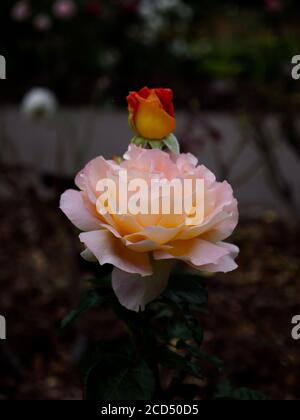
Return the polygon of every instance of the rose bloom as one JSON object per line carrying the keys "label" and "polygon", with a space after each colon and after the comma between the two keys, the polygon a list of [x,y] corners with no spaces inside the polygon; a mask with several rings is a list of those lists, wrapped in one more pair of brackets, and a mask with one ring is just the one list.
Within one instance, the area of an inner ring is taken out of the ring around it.
{"label": "rose bloom", "polygon": [[53,8],[53,12],[56,17],[60,19],[66,19],[64,20],[70,19],[75,16],[77,9],[75,3],[71,0],[58,0],[54,3]]}
{"label": "rose bloom", "polygon": [[[238,247],[224,242],[232,233],[238,222],[237,202],[234,198],[232,189],[227,182],[219,183],[211,172],[202,165],[198,166],[197,158],[190,154],[169,154],[158,149],[149,150],[130,145],[122,161],[108,161],[101,157],[92,160],[77,176],[75,182],[80,191],[68,190],[62,195],[60,206],[62,210],[77,228],[81,230],[80,239],[86,248],[82,255],[86,260],[96,260],[101,264],[113,264],[112,282],[113,288],[121,304],[127,308],[136,311],[143,310],[146,304],[157,298],[167,285],[169,274],[174,260],[184,261],[195,270],[209,272],[228,272],[234,270],[237,266],[234,260],[238,253]],[[200,179],[204,181],[205,191],[205,212],[204,219],[199,225],[187,226],[186,221],[186,214],[165,214],[113,214],[109,212],[102,216],[98,210],[97,201],[101,193],[96,190],[99,180],[108,178],[117,182],[118,172],[126,170],[128,175],[128,180],[140,178],[146,180],[149,186],[151,179],[159,177],[171,181],[175,179]]]}
{"label": "rose bloom", "polygon": [[131,92],[127,98],[129,114],[129,123],[131,127],[136,133],[137,135],[150,140],[161,140],[167,137],[176,130],[176,123],[174,115],[173,96],[172,90],[160,88],[151,90],[146,87],[138,92]]}

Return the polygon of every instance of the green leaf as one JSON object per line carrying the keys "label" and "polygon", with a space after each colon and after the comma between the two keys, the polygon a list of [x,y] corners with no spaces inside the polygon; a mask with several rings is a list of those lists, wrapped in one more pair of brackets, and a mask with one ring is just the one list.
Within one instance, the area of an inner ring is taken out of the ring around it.
{"label": "green leaf", "polygon": [[158,359],[161,365],[169,369],[174,369],[186,372],[190,374],[195,377],[200,377],[201,373],[199,367],[194,363],[190,361],[183,356],[178,354],[166,347],[161,347],[158,351]]}
{"label": "green leaf", "polygon": [[220,359],[215,356],[210,355],[210,354],[200,350],[199,355],[200,358],[208,360],[211,364],[215,366],[215,368],[221,371],[224,369],[224,364]]}
{"label": "green leaf", "polygon": [[172,275],[169,282],[168,287],[164,294],[164,297],[171,302],[178,310],[187,326],[192,333],[193,337],[199,346],[202,344],[203,338],[203,332],[190,309],[190,305],[196,308],[202,308],[208,301],[208,295],[207,290],[203,281],[199,276],[184,274]]}
{"label": "green leaf", "polygon": [[261,393],[245,387],[236,389],[232,388],[232,387],[229,383],[225,383],[219,385],[217,393],[215,397],[215,399],[223,399],[221,400],[228,399],[233,400],[254,401],[261,401],[266,400],[265,396]]}
{"label": "green leaf", "polygon": [[233,395],[233,396],[235,400],[254,401],[261,401],[266,400],[265,396],[261,393],[257,391],[247,388],[243,388],[245,387],[234,390]]}
{"label": "green leaf", "polygon": [[175,319],[171,319],[167,327],[167,334],[169,339],[173,339],[175,338],[183,340],[187,340],[191,338],[192,338],[192,333],[190,329],[184,321]]}
{"label": "green leaf", "polygon": [[115,313],[119,320],[123,322],[128,328],[134,332],[138,331],[142,328],[143,324],[144,313],[138,313],[127,309],[123,306],[116,300],[115,300],[113,304],[113,309]]}
{"label": "green leaf", "polygon": [[246,388],[238,388],[240,389],[236,389],[233,394],[234,398],[234,399],[242,401],[265,401],[266,399],[266,397],[260,392],[256,391],[252,389]]}
{"label": "green leaf", "polygon": [[150,145],[152,149],[157,149],[162,150],[164,146],[164,141],[160,140],[159,141],[153,140],[149,140],[148,142]]}
{"label": "green leaf", "polygon": [[151,400],[153,396],[155,387],[155,382],[154,375],[144,360],[135,360],[124,355],[116,354],[110,354],[102,356],[101,360],[88,371],[85,382],[85,400],[113,400],[117,401],[122,400]]}
{"label": "green leaf", "polygon": [[195,275],[181,274],[171,276],[169,281],[167,290],[165,291],[164,296],[176,303],[186,303],[198,306],[206,305],[208,301],[208,293],[204,283],[202,279],[198,276]]}
{"label": "green leaf", "polygon": [[177,307],[181,314],[187,326],[190,330],[194,339],[199,347],[200,346],[201,346],[203,341],[204,335],[203,331],[200,327],[198,322],[194,316],[191,312],[188,304],[177,304]]}
{"label": "green leaf", "polygon": [[70,312],[62,321],[61,324],[61,328],[66,328],[70,326],[78,317],[89,310],[98,306],[99,306],[105,302],[105,297],[101,296],[94,290],[89,290],[82,298],[80,303],[78,307]]}
{"label": "green leaf", "polygon": [[180,339],[177,343],[176,347],[179,349],[185,350],[186,351],[193,356],[199,359],[205,359],[207,360],[219,370],[222,370],[224,367],[223,362],[216,357],[212,356],[196,347],[190,345],[181,340]]}
{"label": "green leaf", "polygon": [[153,321],[156,321],[165,319],[169,319],[173,317],[174,315],[174,311],[168,306],[166,304],[159,301],[154,301],[153,303],[149,305],[149,308],[151,308],[152,316]]}
{"label": "green leaf", "polygon": [[179,143],[177,139],[174,134],[171,134],[163,141],[164,145],[172,152],[176,154],[180,154],[180,148]]}
{"label": "green leaf", "polygon": [[132,145],[133,144],[134,144],[139,147],[145,147],[147,144],[148,140],[142,137],[137,136],[135,137],[131,140]]}
{"label": "green leaf", "polygon": [[105,276],[104,277],[91,279],[87,280],[87,282],[91,284],[96,290],[97,288],[97,292],[102,295],[103,294],[107,294],[108,292],[112,292],[112,285],[111,278],[111,274],[109,274]]}

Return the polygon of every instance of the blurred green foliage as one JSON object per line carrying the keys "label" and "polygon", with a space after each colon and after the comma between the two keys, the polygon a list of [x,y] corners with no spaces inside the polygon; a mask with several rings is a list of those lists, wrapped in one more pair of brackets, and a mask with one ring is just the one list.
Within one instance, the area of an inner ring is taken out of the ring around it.
{"label": "blurred green foliage", "polygon": [[[208,107],[240,107],[250,102],[259,107],[285,108],[285,93],[294,92],[298,88],[291,80],[291,57],[299,53],[299,28],[297,20],[300,8],[298,1],[263,0],[247,3],[239,1],[197,0],[75,0],[76,14],[69,19],[58,18],[53,11],[54,0],[27,1],[29,12],[25,19],[16,19],[13,15],[13,8],[18,1],[2,0],[0,7],[0,53],[6,56],[8,64],[8,81],[5,85],[2,100],[18,100],[25,90],[33,85],[46,85],[56,91],[63,102],[87,102],[92,98],[109,106],[123,105],[124,97],[130,89],[137,89],[144,85],[167,85],[176,90],[178,105],[202,104]],[[37,19],[42,16],[48,19],[49,28],[42,30],[37,27]]]}

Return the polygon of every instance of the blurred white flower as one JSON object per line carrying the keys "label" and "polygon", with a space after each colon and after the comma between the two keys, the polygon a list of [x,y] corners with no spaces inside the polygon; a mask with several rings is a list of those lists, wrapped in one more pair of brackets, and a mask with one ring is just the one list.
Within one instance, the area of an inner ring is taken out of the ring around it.
{"label": "blurred white flower", "polygon": [[101,53],[101,54],[99,57],[99,62],[100,66],[107,70],[111,69],[116,65],[120,58],[120,54],[117,50],[111,49]]}
{"label": "blurred white flower", "polygon": [[144,22],[144,28],[143,35],[145,39],[146,43],[150,43],[154,41],[159,35],[162,30],[170,24],[167,17],[168,13],[171,13],[176,16],[182,21],[187,21],[193,17],[193,11],[191,7],[186,4],[181,0],[140,0],[138,11]]}
{"label": "blurred white flower", "polygon": [[163,12],[174,12],[183,19],[188,19],[192,17],[193,15],[193,11],[191,7],[186,4],[181,0],[161,0],[157,1],[157,9]]}
{"label": "blurred white flower", "polygon": [[160,0],[158,3],[158,7],[162,10],[167,10],[175,8],[180,6],[181,2],[180,0]]}
{"label": "blurred white flower", "polygon": [[191,54],[190,53],[190,46],[186,40],[182,38],[176,38],[171,42],[170,46],[170,50],[173,55],[179,58],[186,58],[184,59],[190,58]]}
{"label": "blurred white flower", "polygon": [[57,18],[61,19],[66,20],[70,19],[74,17],[77,11],[77,8],[75,3],[71,0],[58,0],[54,3],[53,8],[53,13]]}
{"label": "blurred white flower", "polygon": [[27,93],[23,99],[21,106],[21,111],[23,115],[27,118],[32,119],[40,119],[47,118],[55,114],[58,105],[56,97],[51,91],[45,88],[34,88]]}
{"label": "blurred white flower", "polygon": [[140,15],[146,19],[152,17],[155,12],[155,1],[151,2],[143,0],[140,1],[138,10]]}
{"label": "blurred white flower", "polygon": [[18,22],[22,22],[28,19],[30,13],[30,9],[28,4],[27,1],[23,0],[24,1],[20,1],[15,4],[11,11],[11,18],[16,21]]}
{"label": "blurred white flower", "polygon": [[191,7],[186,4],[181,0],[151,0],[153,1],[145,0],[141,0],[139,7],[139,12],[141,16],[147,19],[151,19],[155,17],[158,13],[166,13],[171,12],[176,13],[179,17],[184,18],[189,18],[193,16],[193,11]]}
{"label": "blurred white flower", "polygon": [[36,16],[34,20],[34,27],[40,31],[47,31],[51,28],[52,24],[51,18],[46,14],[41,13]]}

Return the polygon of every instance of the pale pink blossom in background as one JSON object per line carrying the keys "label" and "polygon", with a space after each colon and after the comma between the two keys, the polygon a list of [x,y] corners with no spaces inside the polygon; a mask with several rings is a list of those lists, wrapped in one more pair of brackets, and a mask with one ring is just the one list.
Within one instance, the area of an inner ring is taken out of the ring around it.
{"label": "pale pink blossom in background", "polygon": [[[85,259],[113,265],[112,284],[120,303],[130,310],[138,311],[144,309],[146,304],[157,298],[162,292],[167,284],[172,261],[181,260],[196,270],[210,272],[228,272],[238,268],[234,260],[239,251],[237,247],[224,241],[233,233],[238,221],[238,207],[231,187],[227,182],[219,183],[211,171],[202,165],[198,166],[198,160],[190,154],[171,155],[160,150],[149,150],[130,145],[123,162],[108,161],[101,157],[92,160],[77,176],[75,182],[80,191],[68,190],[62,195],[60,206],[62,210],[77,228],[81,230],[80,239],[86,248],[82,255]],[[186,214],[149,214],[145,215],[117,214],[108,213],[103,216],[97,209],[97,202],[101,193],[97,191],[97,184],[102,179],[110,179],[117,182],[120,171],[127,171],[128,179],[144,179],[149,186],[152,179],[157,177],[171,181],[175,179],[200,179],[204,181],[205,191],[205,218],[200,224],[191,226],[186,225]]]}
{"label": "pale pink blossom in background", "polygon": [[29,5],[27,1],[20,1],[15,4],[11,11],[11,18],[16,21],[18,22],[22,22],[28,19],[30,14],[30,10]]}
{"label": "pale pink blossom in background", "polygon": [[87,14],[99,17],[100,16],[102,12],[102,8],[99,2],[97,1],[89,1],[85,6],[85,10]]}
{"label": "pale pink blossom in background", "polygon": [[52,22],[51,17],[43,13],[39,13],[34,19],[33,23],[34,27],[40,31],[45,32],[52,28]]}
{"label": "pale pink blossom in background", "polygon": [[265,6],[267,11],[271,13],[277,13],[282,11],[283,9],[283,5],[281,1],[282,0],[265,0]]}
{"label": "pale pink blossom in background", "polygon": [[57,18],[66,20],[70,19],[74,17],[77,11],[77,8],[75,4],[72,0],[58,0],[54,3],[53,8],[53,13]]}
{"label": "pale pink blossom in background", "polygon": [[33,23],[35,28],[39,30],[40,31],[48,31],[52,26],[52,21],[49,15],[45,14],[41,13],[43,14],[39,14],[34,18],[34,22]]}

